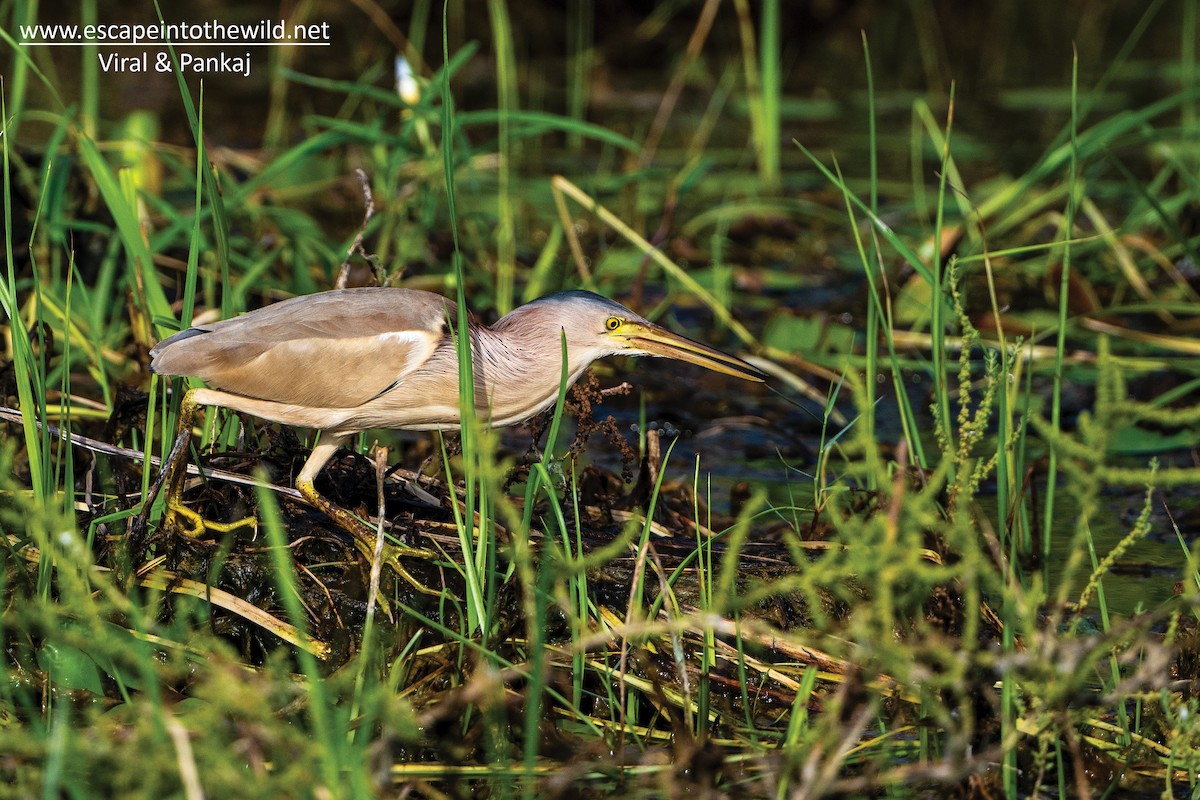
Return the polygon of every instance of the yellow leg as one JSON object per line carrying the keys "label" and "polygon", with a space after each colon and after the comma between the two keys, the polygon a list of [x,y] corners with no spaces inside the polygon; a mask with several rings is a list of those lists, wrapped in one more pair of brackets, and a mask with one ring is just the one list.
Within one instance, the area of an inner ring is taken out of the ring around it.
{"label": "yellow leg", "polygon": [[[312,452],[296,480],[296,488],[307,502],[324,513],[351,536],[356,548],[369,563],[374,557],[376,532],[344,508],[335,505],[316,491],[314,484],[315,477],[347,437],[326,434]],[[441,593],[428,588],[409,573],[399,560],[400,556],[406,556],[430,559],[436,556],[430,551],[399,545],[384,544],[383,560],[397,574],[421,593],[439,597]]]}
{"label": "yellow leg", "polygon": [[[163,468],[166,475],[167,507],[163,525],[190,538],[198,538],[208,532],[224,533],[243,527],[257,527],[257,518],[249,517],[229,523],[212,522],[183,504],[182,494],[186,479],[186,456],[191,436],[194,417],[199,404],[195,396],[197,389],[186,392],[181,405],[177,439]],[[305,500],[328,516],[351,536],[357,550],[370,562],[374,558],[375,532],[346,510],[335,505],[317,492],[313,484],[316,476],[348,436],[326,434],[312,452],[296,481],[296,487]],[[402,555],[430,559],[436,556],[430,551],[395,545],[384,545],[384,560],[398,575],[420,592],[436,596],[440,594],[421,583],[406,570],[399,560]]]}
{"label": "yellow leg", "polygon": [[244,527],[256,528],[257,520],[253,517],[248,517],[228,523],[221,523],[205,519],[202,515],[184,505],[182,495],[186,480],[186,456],[192,432],[193,421],[197,407],[193,389],[186,393],[181,404],[177,439],[164,467],[167,476],[167,507],[163,522],[164,526],[190,538],[199,538],[207,532],[225,533]]}

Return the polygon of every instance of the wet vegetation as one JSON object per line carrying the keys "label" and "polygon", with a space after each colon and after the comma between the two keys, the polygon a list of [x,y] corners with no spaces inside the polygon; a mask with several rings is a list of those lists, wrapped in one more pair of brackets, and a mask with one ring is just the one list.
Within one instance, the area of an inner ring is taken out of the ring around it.
{"label": "wet vegetation", "polygon": [[[333,25],[329,59],[302,48],[265,49],[251,78],[100,75],[95,49],[23,45],[18,27],[56,14],[24,1],[3,4],[4,320],[0,596],[0,793],[15,796],[483,796],[1016,797],[1193,796],[1200,767],[1200,491],[1200,98],[1195,0],[1059,8],[1024,2],[965,18],[958,5],[689,0],[651,4],[419,2],[354,10],[300,3],[292,19]],[[160,479],[186,383],[149,374],[148,348],[186,325],[343,284],[425,287],[464,301],[485,320],[557,288],[591,287],[673,328],[746,357],[771,376],[763,389],[671,362],[600,363],[544,417],[510,431],[469,424],[458,435],[370,433],[328,465],[317,488],[404,550],[404,575],[356,549],[345,533],[290,489],[313,435],[213,409],[197,424],[185,501],[212,521],[255,517],[257,525],[191,540],[164,526]],[[84,0],[73,23],[116,13]],[[415,77],[393,86],[399,57]]]}

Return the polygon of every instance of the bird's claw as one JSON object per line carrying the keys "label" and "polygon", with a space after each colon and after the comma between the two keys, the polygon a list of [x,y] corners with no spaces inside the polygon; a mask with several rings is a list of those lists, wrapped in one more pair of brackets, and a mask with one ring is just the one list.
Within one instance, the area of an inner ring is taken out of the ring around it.
{"label": "bird's claw", "polygon": [[[409,557],[430,558],[433,554],[420,549],[394,545],[385,545],[381,560],[418,593],[434,597],[441,597],[443,592],[428,587],[411,574],[400,561],[400,557]],[[370,559],[374,554],[364,553]]]}
{"label": "bird's claw", "polygon": [[[183,504],[169,498],[163,526],[189,539],[201,539],[208,533],[227,533],[247,527],[257,530],[258,519],[252,516],[226,523],[210,520]],[[417,592],[438,598],[442,594],[420,582],[399,560],[404,557],[430,559],[436,556],[432,552],[403,545],[384,544],[381,560]],[[350,533],[356,549],[369,563],[374,558],[374,532],[368,532],[363,525],[349,515],[334,514],[335,521]]]}
{"label": "bird's claw", "polygon": [[[160,479],[167,487],[166,511],[163,520],[163,527],[177,532],[190,539],[200,539],[206,532],[227,533],[246,526],[257,530],[257,518],[252,516],[226,523],[209,520],[183,503],[182,496],[186,474],[185,461],[192,430],[192,420],[197,408],[193,390],[186,394],[181,404],[178,434],[171,452],[163,465],[163,473]],[[323,512],[350,535],[355,547],[368,563],[373,563],[376,532],[346,510],[335,505],[316,491],[311,479],[302,474],[296,485],[301,495],[309,504]],[[426,586],[414,577],[399,560],[404,556],[429,560],[437,557],[433,552],[403,545],[390,545],[385,542],[383,549],[383,562],[420,593],[440,598],[441,593]]]}
{"label": "bird's claw", "polygon": [[[398,544],[390,544],[385,542],[382,548],[381,561],[419,593],[439,598],[443,593],[430,588],[415,578],[399,560],[403,557],[409,557],[429,560],[437,556],[430,551]],[[343,509],[331,506],[332,511],[324,509],[351,537],[355,547],[368,563],[372,563],[375,556],[375,535],[384,535],[368,527]]]}
{"label": "bird's claw", "polygon": [[207,519],[175,498],[169,497],[167,503],[167,510],[163,520],[163,527],[173,530],[190,539],[200,539],[207,533],[225,534],[246,527],[257,530],[257,518],[252,516],[245,517],[231,522],[223,523]]}

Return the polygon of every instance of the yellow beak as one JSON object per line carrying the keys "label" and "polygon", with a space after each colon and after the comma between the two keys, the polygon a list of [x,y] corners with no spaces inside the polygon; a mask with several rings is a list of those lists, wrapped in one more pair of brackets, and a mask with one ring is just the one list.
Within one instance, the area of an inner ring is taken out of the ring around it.
{"label": "yellow beak", "polygon": [[752,381],[764,381],[763,372],[742,360],[648,322],[625,321],[621,327],[611,333],[627,340],[632,349],[648,355],[665,357],[692,363],[713,371]]}

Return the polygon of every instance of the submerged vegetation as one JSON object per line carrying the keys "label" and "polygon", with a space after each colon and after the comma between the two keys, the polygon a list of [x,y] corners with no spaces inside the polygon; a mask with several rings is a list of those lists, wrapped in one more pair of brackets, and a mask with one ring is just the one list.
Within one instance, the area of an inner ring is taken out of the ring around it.
{"label": "submerged vegetation", "polygon": [[[1062,83],[963,89],[953,82],[959,48],[934,2],[907,3],[905,14],[846,3],[852,37],[823,22],[831,66],[807,66],[843,104],[804,88],[790,38],[813,20],[780,0],[660,3],[640,18],[568,2],[565,43],[540,62],[528,4],[417,1],[400,28],[384,13],[334,21],[335,66],[317,68],[292,47],[263,53],[254,131],[229,127],[241,99],[230,81],[151,76],[163,109],[111,103],[92,47],[70,55],[24,44],[18,26],[39,21],[37,3],[0,4],[9,61],[0,96],[5,242],[0,301],[6,311],[0,485],[3,668],[0,684],[0,793],[15,796],[677,796],[1100,797],[1115,791],[1193,797],[1200,772],[1200,465],[1200,277],[1200,96],[1196,0],[1094,10],[1130,34],[1116,43],[1084,24],[1051,71]],[[314,442],[306,433],[211,409],[197,427],[187,503],[216,521],[255,515],[259,525],[193,541],[164,528],[159,465],[169,452],[185,383],[147,372],[149,346],[188,324],[347,283],[433,288],[489,319],[554,289],[585,286],[749,359],[770,375],[771,392],[676,366],[604,364],[528,428],[503,432],[468,423],[460,435],[366,434],[320,477],[322,493],[428,557],[404,557],[412,581],[363,557],[340,529],[287,488]],[[978,52],[1000,76],[1028,2],[993,16]],[[991,104],[1038,127],[988,130]],[[915,32],[907,62],[888,28]],[[316,4],[300,4],[295,21],[321,23]],[[622,63],[620,35],[649,66]],[[108,13],[84,0],[77,23]]]}

